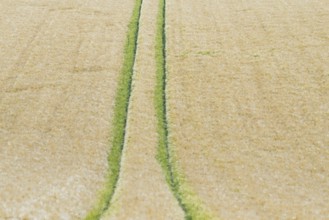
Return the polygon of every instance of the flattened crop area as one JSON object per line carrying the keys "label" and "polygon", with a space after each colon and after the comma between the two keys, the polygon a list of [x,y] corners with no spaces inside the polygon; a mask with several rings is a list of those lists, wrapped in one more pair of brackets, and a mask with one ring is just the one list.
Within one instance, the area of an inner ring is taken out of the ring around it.
{"label": "flattened crop area", "polygon": [[109,0],[67,1],[58,0],[52,1],[19,1],[3,0],[0,4],[0,156],[0,219],[82,219],[98,200],[98,193],[103,187],[108,166],[107,157],[111,135],[112,112],[118,76],[120,72],[123,58],[123,51],[127,28],[134,4],[133,0],[121,2]]}
{"label": "flattened crop area", "polygon": [[226,0],[222,1],[206,0],[185,1],[181,0],[167,0],[167,50],[168,78],[167,86],[169,134],[170,146],[174,152],[177,168],[180,172],[188,194],[198,198],[198,204],[222,219],[326,219],[329,215],[329,132],[329,13],[328,2],[323,0],[311,1],[268,1],[252,0],[242,1]]}

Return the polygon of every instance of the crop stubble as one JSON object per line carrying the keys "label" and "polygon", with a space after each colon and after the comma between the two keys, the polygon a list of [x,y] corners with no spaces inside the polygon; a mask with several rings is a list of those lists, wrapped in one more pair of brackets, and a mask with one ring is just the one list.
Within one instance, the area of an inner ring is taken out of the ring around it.
{"label": "crop stubble", "polygon": [[183,175],[190,188],[215,215],[224,219],[260,219],[272,218],[325,219],[329,214],[328,202],[329,194],[329,104],[329,6],[324,0],[310,1],[271,1],[199,0],[186,2],[182,0],[167,0],[167,49],[168,81],[167,86],[169,134],[170,143],[178,169]]}
{"label": "crop stubble", "polygon": [[98,192],[104,183],[107,170],[107,157],[113,108],[118,76],[122,65],[124,41],[131,12],[134,4],[133,0],[122,2],[109,0],[83,1],[77,0],[68,2],[59,0],[49,2],[31,1],[6,1],[1,1],[0,26],[1,33],[0,38],[0,150],[0,218],[29,218],[33,219],[44,218],[55,219],[66,218],[81,219],[98,199]]}

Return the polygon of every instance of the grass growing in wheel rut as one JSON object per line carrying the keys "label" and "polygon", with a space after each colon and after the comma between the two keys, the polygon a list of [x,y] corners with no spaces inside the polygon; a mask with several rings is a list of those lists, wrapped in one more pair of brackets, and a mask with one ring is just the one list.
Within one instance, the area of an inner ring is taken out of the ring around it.
{"label": "grass growing in wheel rut", "polygon": [[168,138],[169,132],[167,117],[166,80],[167,80],[166,59],[166,29],[165,31],[166,23],[166,0],[160,0],[157,21],[156,46],[156,60],[157,68],[156,77],[155,102],[156,110],[158,121],[158,126],[157,128],[159,136],[157,157],[164,171],[166,178],[166,180],[170,187],[181,208],[182,208],[185,214],[185,219],[212,219],[213,217],[208,213],[195,194],[190,190],[185,182],[182,174],[177,171],[175,159],[172,151],[170,147]]}
{"label": "grass growing in wheel rut", "polygon": [[88,220],[100,219],[101,217],[109,207],[116,188],[119,176],[121,165],[120,166],[124,143],[129,102],[131,93],[131,86],[137,46],[137,41],[139,29],[139,23],[142,4],[143,0],[136,0],[131,19],[128,28],[128,32],[124,50],[124,59],[121,74],[119,79],[115,102],[113,125],[113,137],[111,145],[111,149],[108,158],[109,170],[105,188],[98,203],[91,212],[90,211],[85,219]]}

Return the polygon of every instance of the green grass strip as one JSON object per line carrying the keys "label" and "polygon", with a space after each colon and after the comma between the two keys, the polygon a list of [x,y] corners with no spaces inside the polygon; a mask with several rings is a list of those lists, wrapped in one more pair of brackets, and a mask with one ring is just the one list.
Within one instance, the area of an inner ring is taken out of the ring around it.
{"label": "green grass strip", "polygon": [[100,219],[102,215],[106,212],[111,204],[111,201],[115,191],[119,177],[121,165],[121,160],[124,144],[129,103],[131,92],[131,85],[136,54],[140,15],[141,13],[141,8],[143,0],[136,0],[131,19],[128,27],[128,31],[124,51],[124,57],[123,64],[116,94],[114,111],[113,128],[113,137],[110,152],[108,158],[109,169],[105,188],[102,192],[98,204],[90,211],[85,219],[88,220],[93,220]]}
{"label": "green grass strip", "polygon": [[166,34],[165,30],[166,24],[166,0],[160,0],[159,9],[157,20],[156,45],[156,62],[157,66],[156,75],[155,102],[156,110],[158,121],[158,126],[157,128],[159,136],[157,158],[161,165],[166,177],[166,180],[179,204],[185,214],[185,219],[189,220],[192,219],[213,219],[213,217],[200,201],[196,195],[187,185],[182,173],[177,170],[175,157],[169,145],[168,135],[169,135],[167,119],[166,78],[167,71],[166,68]]}

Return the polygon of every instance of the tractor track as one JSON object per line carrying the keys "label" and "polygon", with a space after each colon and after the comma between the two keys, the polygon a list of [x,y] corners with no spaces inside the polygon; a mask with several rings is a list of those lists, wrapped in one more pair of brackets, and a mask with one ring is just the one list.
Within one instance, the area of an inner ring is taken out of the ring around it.
{"label": "tractor track", "polygon": [[170,145],[170,135],[169,119],[167,93],[167,81],[168,77],[167,62],[167,47],[166,20],[167,0],[160,0],[160,4],[157,23],[157,38],[156,51],[157,71],[156,100],[156,106],[158,121],[159,144],[158,149],[158,158],[165,174],[167,182],[181,209],[183,210],[186,220],[199,219],[212,219],[214,218],[210,212],[206,211],[206,209],[195,194],[186,183],[184,175],[177,169],[177,163],[174,151]]}
{"label": "tractor track", "polygon": [[108,157],[109,169],[109,174],[108,174],[106,187],[101,196],[100,202],[96,206],[87,216],[86,219],[100,219],[104,213],[108,210],[111,205],[112,200],[115,193],[120,176],[121,162],[124,145],[126,136],[127,120],[129,106],[132,88],[132,80],[134,72],[134,67],[136,58],[136,54],[138,42],[139,25],[143,0],[136,0],[132,16],[128,28],[128,32],[124,52],[124,59],[121,74],[119,81],[115,103],[114,115],[113,132],[113,136],[110,153]]}
{"label": "tractor track", "polygon": [[185,219],[190,219],[192,218],[182,196],[179,179],[175,171],[175,167],[171,153],[171,150],[169,144],[169,130],[168,125],[167,102],[167,63],[166,40],[166,0],[160,0],[160,3],[157,21],[157,39],[156,50],[157,72],[156,104],[158,120],[159,146],[158,153],[158,157],[163,168],[168,183],[179,205],[184,212],[185,216]]}

